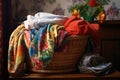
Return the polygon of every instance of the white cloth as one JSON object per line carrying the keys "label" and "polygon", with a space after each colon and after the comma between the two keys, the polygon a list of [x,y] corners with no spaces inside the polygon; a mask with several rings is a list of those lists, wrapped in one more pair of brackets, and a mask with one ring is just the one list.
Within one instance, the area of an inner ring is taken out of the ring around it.
{"label": "white cloth", "polygon": [[27,29],[31,29],[36,28],[49,23],[55,23],[61,25],[63,25],[68,18],[67,16],[61,15],[57,15],[49,13],[43,12],[39,12],[34,15],[35,16],[29,15],[27,16],[27,20],[24,21],[25,27]]}

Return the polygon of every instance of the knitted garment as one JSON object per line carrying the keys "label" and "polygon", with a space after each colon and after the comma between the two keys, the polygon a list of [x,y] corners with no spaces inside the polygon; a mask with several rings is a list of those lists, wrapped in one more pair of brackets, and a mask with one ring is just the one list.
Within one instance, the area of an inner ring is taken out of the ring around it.
{"label": "knitted garment", "polygon": [[94,40],[95,46],[97,46],[99,44],[100,40],[99,26],[100,25],[93,23],[95,24],[91,23],[90,23],[86,21],[76,17],[77,16],[71,16],[65,23],[64,25],[65,29],[69,34],[70,35],[91,35]]}
{"label": "knitted garment", "polygon": [[27,68],[33,69],[37,70],[47,66],[51,60],[54,54],[54,50],[60,46],[67,35],[67,32],[65,31],[63,26],[61,26],[54,24],[47,24],[39,29],[40,30],[35,29],[29,30],[25,29],[24,24],[22,24],[16,28],[13,32],[10,37],[9,43],[8,56],[8,71],[11,73],[16,73],[14,74],[20,73],[25,69],[24,66],[25,66],[24,63],[26,63]]}

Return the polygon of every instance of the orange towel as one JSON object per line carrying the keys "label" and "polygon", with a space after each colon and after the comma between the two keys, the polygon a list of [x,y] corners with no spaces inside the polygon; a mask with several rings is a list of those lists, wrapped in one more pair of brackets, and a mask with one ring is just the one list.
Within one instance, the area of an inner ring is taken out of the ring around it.
{"label": "orange towel", "polygon": [[90,23],[82,19],[78,18],[75,16],[71,16],[65,23],[64,25],[65,29],[69,34],[70,35],[91,35],[94,40],[95,46],[99,46],[98,45],[100,41],[99,25],[100,24],[94,23]]}

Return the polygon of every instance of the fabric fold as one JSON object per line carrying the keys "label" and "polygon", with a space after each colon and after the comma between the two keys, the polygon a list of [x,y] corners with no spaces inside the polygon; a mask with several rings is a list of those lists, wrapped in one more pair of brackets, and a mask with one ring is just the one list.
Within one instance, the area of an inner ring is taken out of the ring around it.
{"label": "fabric fold", "polygon": [[71,16],[65,23],[64,25],[65,29],[68,33],[70,35],[88,35],[92,36],[92,37],[94,40],[95,46],[98,46],[100,42],[100,31],[99,24],[95,23],[90,23],[82,19],[78,18],[75,16]]}
{"label": "fabric fold", "polygon": [[27,15],[27,20],[24,21],[25,27],[26,29],[30,29],[39,28],[40,26],[44,26],[46,24],[50,24],[48,23],[53,24],[55,24],[64,25],[65,21],[69,18],[66,16],[62,15],[58,15],[44,12],[40,12],[36,13],[33,17],[32,15]]}
{"label": "fabric fold", "polygon": [[22,49],[26,49],[25,46],[23,39],[23,33],[25,29],[23,24],[22,24],[16,28],[13,32],[10,37],[9,43],[8,56],[8,71],[12,73],[16,73],[18,70],[19,72],[18,67],[19,66],[21,65],[21,62],[23,62],[24,58],[24,56],[26,52],[23,51],[26,51]]}
{"label": "fabric fold", "polygon": [[[38,69],[40,69],[47,66],[50,62],[51,61],[54,54],[55,48],[56,47],[60,46],[60,45],[65,38],[67,34],[66,31],[65,31],[63,26],[61,26],[53,24],[54,25],[50,24],[49,24],[45,25],[46,26],[40,28],[38,32],[35,36],[31,43],[31,45],[29,49],[29,53],[33,63],[35,67],[33,68]],[[59,35],[60,39],[60,40],[57,39]]]}
{"label": "fabric fold", "polygon": [[42,68],[47,66],[50,62],[51,61],[55,51],[55,49],[57,49],[59,48],[66,37],[67,36],[67,32],[65,31],[64,27],[56,24],[47,24],[43,26],[38,29],[26,29],[24,25],[25,24],[21,24],[14,30],[10,37],[9,43],[8,56],[8,69],[9,73],[18,74],[24,73],[25,70],[32,70],[32,69],[36,70],[40,70]]}

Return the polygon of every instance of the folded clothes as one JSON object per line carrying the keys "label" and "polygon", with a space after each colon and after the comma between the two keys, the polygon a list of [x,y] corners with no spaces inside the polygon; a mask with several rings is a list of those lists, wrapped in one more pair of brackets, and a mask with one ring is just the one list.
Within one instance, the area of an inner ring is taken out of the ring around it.
{"label": "folded clothes", "polygon": [[110,63],[104,63],[97,66],[91,67],[88,68],[92,70],[93,69],[96,71],[106,69],[104,68],[109,67],[113,64],[109,62]]}
{"label": "folded clothes", "polygon": [[83,57],[78,66],[79,71],[82,73],[92,73],[96,75],[104,75],[108,74],[113,71],[113,67],[111,62],[105,62],[105,59],[104,61],[103,57],[95,55],[91,54],[93,55],[88,55]]}

